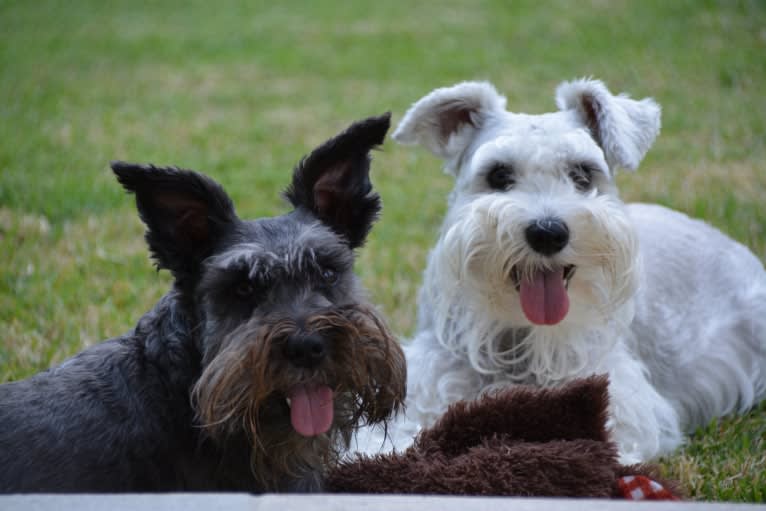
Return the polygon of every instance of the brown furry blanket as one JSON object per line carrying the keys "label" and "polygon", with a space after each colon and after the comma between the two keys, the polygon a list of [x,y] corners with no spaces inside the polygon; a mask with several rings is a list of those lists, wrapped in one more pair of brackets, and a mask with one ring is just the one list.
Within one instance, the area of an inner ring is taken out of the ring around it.
{"label": "brown furry blanket", "polygon": [[586,378],[559,388],[546,389],[518,387],[483,397],[474,402],[455,403],[434,426],[422,432],[411,447],[403,452],[372,457],[360,456],[339,466],[329,473],[327,491],[349,493],[398,493],[475,495],[641,498],[675,498],[678,494],[674,484],[659,480],[655,469],[650,466],[623,466],[618,463],[616,447],[610,441],[605,427],[608,401],[606,376]]}

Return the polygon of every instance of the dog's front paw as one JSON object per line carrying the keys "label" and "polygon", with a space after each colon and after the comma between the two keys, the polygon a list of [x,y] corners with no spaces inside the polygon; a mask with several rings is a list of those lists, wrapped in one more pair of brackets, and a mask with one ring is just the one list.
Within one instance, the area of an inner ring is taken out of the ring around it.
{"label": "dog's front paw", "polygon": [[[609,390],[610,396],[610,416],[606,426],[618,448],[620,463],[627,465],[649,461],[664,453],[670,452],[682,444],[683,438],[677,413],[666,399],[659,395],[647,380],[630,379],[630,384],[626,384],[625,380],[612,376]],[[643,384],[637,385],[637,381]]]}

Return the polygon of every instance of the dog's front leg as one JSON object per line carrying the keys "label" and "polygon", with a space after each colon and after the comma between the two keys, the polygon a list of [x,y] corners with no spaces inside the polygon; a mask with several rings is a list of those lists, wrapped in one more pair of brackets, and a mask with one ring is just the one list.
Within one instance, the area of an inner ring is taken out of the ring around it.
{"label": "dog's front leg", "polygon": [[324,483],[322,474],[318,471],[314,470],[308,470],[303,474],[289,481],[286,485],[286,491],[290,493],[317,493],[324,490]]}
{"label": "dog's front leg", "polygon": [[672,451],[684,442],[677,413],[668,401],[660,395],[647,379],[646,370],[642,363],[630,354],[624,346],[618,346],[610,355],[608,363],[610,381],[609,390],[610,398],[608,427],[614,441],[617,445],[621,464],[632,464],[650,460],[661,454]]}

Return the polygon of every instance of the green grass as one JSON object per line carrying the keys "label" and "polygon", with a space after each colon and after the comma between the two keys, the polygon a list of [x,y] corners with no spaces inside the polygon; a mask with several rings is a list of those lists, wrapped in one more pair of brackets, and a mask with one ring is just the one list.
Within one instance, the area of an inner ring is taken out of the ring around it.
{"label": "green grass", "polygon": [[671,458],[665,461],[663,467],[664,473],[680,481],[689,494],[695,497],[729,501],[766,502],[766,401],[749,414],[724,420],[715,420],[705,427],[697,430],[692,441]]}
{"label": "green grass", "polygon": [[[433,88],[468,79],[489,79],[507,95],[510,109],[537,113],[553,109],[553,90],[560,80],[591,75],[605,80],[613,91],[629,91],[634,97],[653,96],[663,105],[663,132],[638,173],[619,177],[624,199],[659,202],[706,219],[766,258],[766,4],[758,1],[651,0],[419,2],[396,0],[382,2],[116,1],[20,1],[0,0],[0,358],[0,381],[28,376],[99,340],[128,330],[168,286],[168,276],[152,271],[131,200],[123,195],[106,167],[110,159],[176,164],[210,173],[230,191],[242,216],[273,215],[287,209],[278,196],[296,159],[354,119],[391,110],[396,123],[409,104]],[[434,241],[451,184],[434,157],[388,143],[375,157],[373,178],[384,199],[385,212],[361,255],[358,269],[372,294],[403,338],[412,332],[416,311],[415,297],[428,248]],[[681,479],[695,499],[766,502],[766,408],[701,429],[683,452],[663,462],[668,474]]]}

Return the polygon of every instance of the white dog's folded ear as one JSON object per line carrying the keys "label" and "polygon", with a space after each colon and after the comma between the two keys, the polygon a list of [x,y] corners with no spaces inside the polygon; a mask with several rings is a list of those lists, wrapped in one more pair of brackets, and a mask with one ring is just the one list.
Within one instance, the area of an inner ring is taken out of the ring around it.
{"label": "white dog's folded ear", "polygon": [[499,94],[493,86],[486,82],[464,82],[450,87],[436,89],[416,102],[407,112],[392,136],[397,142],[410,145],[419,144],[447,161],[447,169],[454,173],[454,160],[460,156],[490,116],[505,110],[505,98]]}
{"label": "white dog's folded ear", "polygon": [[575,110],[604,152],[607,162],[611,169],[618,167],[628,170],[635,170],[654,141],[660,130],[660,107],[651,97],[639,101],[631,99],[625,94],[614,96],[601,81],[584,79],[559,84],[556,93],[556,103],[560,110]]}

